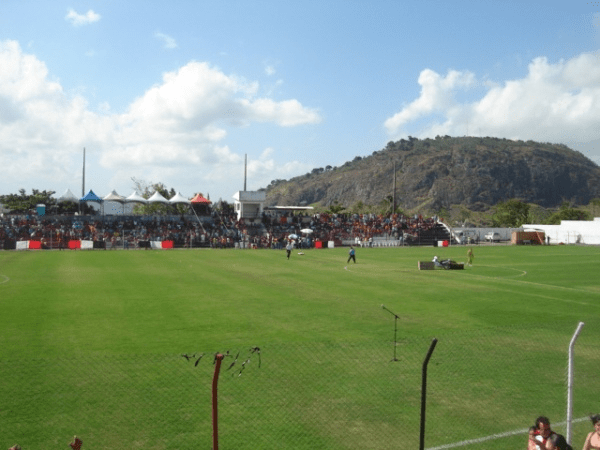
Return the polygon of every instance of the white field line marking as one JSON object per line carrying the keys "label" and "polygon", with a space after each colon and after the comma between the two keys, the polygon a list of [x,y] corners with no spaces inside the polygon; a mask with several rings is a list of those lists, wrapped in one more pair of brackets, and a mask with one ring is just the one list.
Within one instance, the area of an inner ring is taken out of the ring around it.
{"label": "white field line marking", "polygon": [[[495,434],[485,437],[467,440],[435,447],[430,447],[425,450],[441,450],[465,446],[484,442],[506,437],[522,434],[528,434],[529,428]],[[590,419],[587,417],[583,417],[585,418],[573,419],[572,423],[576,423],[585,421]],[[566,425],[566,421],[554,424],[557,426]]]}
{"label": "white field line marking", "polygon": [[5,279],[2,281],[0,281],[0,284],[3,284],[8,282],[9,281],[10,281],[9,277],[0,274],[0,277],[2,277]]}
{"label": "white field line marking", "polygon": [[497,277],[479,274],[474,274],[470,273],[467,275],[474,277],[490,278],[501,281],[505,280],[509,282],[520,283],[528,284],[552,289],[556,289],[588,293],[596,293],[586,289],[574,288],[563,286],[554,285],[535,282],[524,280],[518,280],[514,278],[526,275],[527,273],[526,271],[522,271],[519,269],[510,268],[501,266],[487,266],[481,266],[484,267],[498,267],[524,272],[523,274],[517,276],[509,277]]}

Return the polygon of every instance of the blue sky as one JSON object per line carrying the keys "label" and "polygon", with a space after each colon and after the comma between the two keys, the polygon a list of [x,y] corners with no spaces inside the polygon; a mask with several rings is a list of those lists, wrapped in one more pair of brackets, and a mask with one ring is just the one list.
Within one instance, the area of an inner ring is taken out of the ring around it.
{"label": "blue sky", "polygon": [[472,135],[564,143],[600,163],[600,2],[572,1],[315,1],[293,2],[269,1],[63,1],[3,0],[0,11],[0,195],[34,188],[81,194],[82,148],[87,148],[86,187],[102,197],[114,189],[125,197],[133,191],[132,177],[149,182],[162,182],[189,197],[198,192],[232,202],[232,194],[244,187],[244,154],[248,155],[248,190],[266,187],[273,179],[287,179],[327,165],[337,166],[357,156],[366,156],[399,138]]}

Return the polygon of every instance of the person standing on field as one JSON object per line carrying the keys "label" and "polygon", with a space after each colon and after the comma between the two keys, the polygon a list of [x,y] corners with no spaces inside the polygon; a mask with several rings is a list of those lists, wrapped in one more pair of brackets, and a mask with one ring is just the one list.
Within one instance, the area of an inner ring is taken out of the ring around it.
{"label": "person standing on field", "polygon": [[286,247],[287,257],[288,261],[290,258],[291,252],[293,248],[293,245],[291,240],[289,240],[287,245]]}
{"label": "person standing on field", "polygon": [[349,252],[349,256],[347,262],[348,264],[352,259],[354,263],[356,263],[355,252],[355,250],[353,246],[350,246]]}
{"label": "person standing on field", "polygon": [[468,252],[467,253],[467,262],[468,266],[472,266],[472,261],[473,263],[474,256],[472,248],[469,248]]}

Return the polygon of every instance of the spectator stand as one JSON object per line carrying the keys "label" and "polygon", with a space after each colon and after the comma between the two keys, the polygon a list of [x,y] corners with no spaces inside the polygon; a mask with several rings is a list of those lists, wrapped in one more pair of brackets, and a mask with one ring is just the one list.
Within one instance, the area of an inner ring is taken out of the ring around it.
{"label": "spectator stand", "polygon": [[[196,248],[201,247],[224,248],[282,249],[290,233],[300,236],[296,243],[302,248],[327,248],[332,241],[335,246],[346,245],[358,245],[364,247],[392,247],[404,245],[434,245],[439,241],[451,241],[448,228],[435,218],[424,218],[419,216],[360,214],[335,214],[321,213],[309,214],[311,207],[288,207],[266,207],[260,217],[238,219],[236,212],[214,213],[210,215],[187,214],[183,215],[99,215],[77,216],[55,215],[6,215],[0,218],[0,249],[16,249],[18,242],[31,241],[40,242],[40,249],[95,248],[120,249],[153,248],[152,242],[170,242],[164,245],[175,248]],[[73,240],[81,243],[69,244]]]}

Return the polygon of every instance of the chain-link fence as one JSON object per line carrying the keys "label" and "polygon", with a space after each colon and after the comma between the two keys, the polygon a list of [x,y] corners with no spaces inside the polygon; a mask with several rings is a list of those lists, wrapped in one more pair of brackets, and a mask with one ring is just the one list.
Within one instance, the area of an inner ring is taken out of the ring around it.
{"label": "chain-link fence", "polygon": [[[394,342],[352,343],[295,343],[260,345],[260,354],[249,347],[231,348],[222,363],[218,386],[219,449],[382,449],[419,448],[422,365],[432,338],[398,337],[394,362]],[[25,449],[64,448],[76,433],[88,449],[210,449],[212,445],[212,420],[211,397],[214,352],[228,349],[204,349],[205,353],[196,366],[200,353],[188,354],[189,360],[181,355],[79,355],[69,358],[0,360],[0,449],[18,443]],[[526,430],[540,414],[550,416],[556,430],[563,433],[566,414],[566,383],[567,353],[572,331],[519,328],[474,331],[437,335],[438,343],[428,365],[426,448],[506,449],[526,447]],[[575,379],[573,403],[573,445],[579,447],[591,425],[580,418],[599,410],[600,387],[596,380],[600,365],[597,337],[584,329],[575,347]]]}

